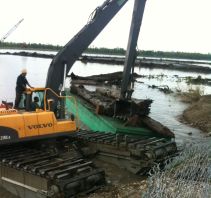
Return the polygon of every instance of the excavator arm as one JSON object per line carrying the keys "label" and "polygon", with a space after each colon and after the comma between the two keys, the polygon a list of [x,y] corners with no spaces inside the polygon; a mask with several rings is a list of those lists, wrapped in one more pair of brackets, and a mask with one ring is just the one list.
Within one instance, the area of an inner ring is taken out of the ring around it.
{"label": "excavator arm", "polygon": [[130,99],[131,97],[132,92],[130,94],[130,90],[131,91],[133,91],[130,86],[131,86],[132,78],[134,71],[135,62],[136,56],[136,48],[139,34],[144,12],[146,1],[147,0],[135,0],[134,6],[133,15],[131,23],[130,31],[127,48],[126,52],[126,56],[124,66],[122,81],[121,88],[121,99]]}
{"label": "excavator arm", "polygon": [[70,40],[57,54],[52,61],[49,68],[46,83],[46,87],[50,88],[58,94],[61,90],[63,84],[64,78],[64,74],[66,75],[70,70],[72,66],[79,57],[88,47],[97,36],[103,29],[125,4],[129,0],[106,0],[102,5],[96,8],[89,22]]}

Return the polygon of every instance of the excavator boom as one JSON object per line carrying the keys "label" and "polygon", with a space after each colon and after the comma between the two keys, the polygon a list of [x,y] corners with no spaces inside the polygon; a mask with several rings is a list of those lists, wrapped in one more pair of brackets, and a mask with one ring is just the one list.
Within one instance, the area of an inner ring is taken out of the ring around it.
{"label": "excavator boom", "polygon": [[97,36],[103,29],[125,4],[129,0],[106,0],[102,5],[96,8],[91,19],[73,38],[60,50],[52,61],[49,68],[46,83],[46,87],[50,88],[57,93],[61,92],[60,91],[60,87],[62,87],[64,78],[64,65],[66,65],[66,74],[69,72],[72,66],[79,57],[88,47]]}
{"label": "excavator boom", "polygon": [[131,80],[134,70],[134,65],[136,57],[136,48],[139,34],[144,12],[146,0],[135,0],[135,1],[132,20],[131,24],[129,37],[128,42],[128,46],[127,46],[125,62],[124,66],[122,82],[121,87],[121,98],[125,99],[126,98],[126,94],[128,90],[130,84],[132,80],[132,78]]}

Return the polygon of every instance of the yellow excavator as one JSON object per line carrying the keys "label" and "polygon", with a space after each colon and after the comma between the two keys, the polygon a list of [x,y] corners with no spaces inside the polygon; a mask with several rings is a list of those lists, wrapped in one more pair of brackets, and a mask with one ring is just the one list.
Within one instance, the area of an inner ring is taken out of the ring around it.
{"label": "yellow excavator", "polygon": [[[52,111],[51,107],[55,101],[47,96],[54,96],[57,100],[57,106],[59,103],[65,103],[65,100],[73,100],[72,103],[76,105],[74,98],[70,96],[59,96],[54,91],[49,88],[30,88],[25,91],[21,99],[18,110],[12,108],[9,103],[4,102],[0,107],[0,143],[1,147],[0,152],[0,185],[19,197],[23,198],[50,197],[74,197],[81,193],[89,193],[99,188],[105,184],[105,173],[101,168],[97,168],[93,162],[84,157],[74,142],[70,137],[77,133],[79,128],[77,114],[73,114],[65,109],[60,108],[60,113]],[[61,112],[64,116],[61,120]]]}
{"label": "yellow excavator", "polygon": [[[9,108],[9,104],[1,107],[0,110],[0,145],[5,144],[23,141],[35,139],[40,139],[58,136],[64,136],[77,131],[78,127],[76,124],[78,123],[75,115],[70,112],[64,111],[66,119],[57,119],[55,114],[50,108],[53,102],[53,99],[46,99],[49,92],[55,96],[60,101],[69,100],[73,100],[73,104],[77,105],[73,97],[69,96],[61,96],[57,95],[54,91],[49,88],[30,88],[24,93],[19,106],[19,110]],[[38,97],[37,106],[33,107],[34,99]]]}

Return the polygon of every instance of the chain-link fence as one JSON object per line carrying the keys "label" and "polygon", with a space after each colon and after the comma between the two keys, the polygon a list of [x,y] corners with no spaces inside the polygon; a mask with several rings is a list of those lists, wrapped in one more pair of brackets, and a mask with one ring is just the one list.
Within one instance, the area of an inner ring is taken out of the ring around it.
{"label": "chain-link fence", "polygon": [[176,157],[172,161],[167,163],[164,169],[165,170],[161,170],[160,165],[155,166],[151,172],[148,181],[148,187],[146,191],[143,196],[145,198],[211,198],[211,139],[205,141],[198,143],[186,144],[183,151]]}

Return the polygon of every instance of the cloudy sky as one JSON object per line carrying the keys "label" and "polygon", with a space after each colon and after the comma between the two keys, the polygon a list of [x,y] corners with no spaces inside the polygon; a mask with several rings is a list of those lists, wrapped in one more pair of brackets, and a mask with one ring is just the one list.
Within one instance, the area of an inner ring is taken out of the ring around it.
{"label": "cloudy sky", "polygon": [[[96,7],[102,4],[105,0],[1,0],[0,25],[0,39],[21,19],[24,18],[24,20],[19,26],[5,41],[10,42],[43,43],[45,44],[64,45],[86,24],[90,14]],[[211,53],[211,46],[210,42],[211,36],[211,29],[210,25],[211,13],[211,0],[147,0],[145,10],[143,21],[138,43],[138,49],[147,50],[179,51],[192,52]],[[112,48],[119,47],[126,48],[134,0],[128,0],[128,2],[100,34],[90,46],[93,47],[105,47]]]}

